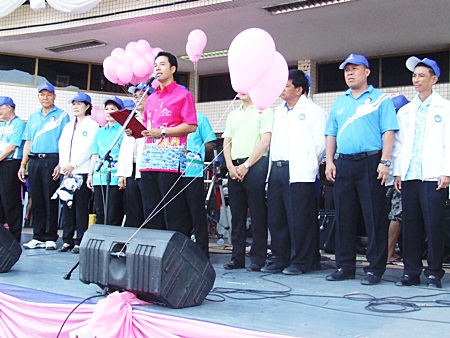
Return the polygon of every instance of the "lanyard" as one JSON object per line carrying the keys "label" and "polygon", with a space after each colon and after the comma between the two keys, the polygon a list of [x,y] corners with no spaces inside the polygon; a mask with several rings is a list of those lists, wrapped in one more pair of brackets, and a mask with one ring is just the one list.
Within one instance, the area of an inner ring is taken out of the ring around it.
{"label": "lanyard", "polygon": [[77,118],[76,120],[75,118],[73,131],[70,144],[69,157],[69,164],[71,161],[72,149],[73,141],[76,129],[77,123]]}

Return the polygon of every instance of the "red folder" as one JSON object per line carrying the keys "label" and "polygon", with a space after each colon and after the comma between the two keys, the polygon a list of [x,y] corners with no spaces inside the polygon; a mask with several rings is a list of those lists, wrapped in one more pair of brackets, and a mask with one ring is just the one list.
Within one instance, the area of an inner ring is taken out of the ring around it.
{"label": "red folder", "polygon": [[[132,130],[132,136],[135,138],[139,138],[143,137],[142,135],[142,131],[146,130],[146,128],[141,122],[137,120],[135,116],[133,116],[129,122],[127,128]],[[127,109],[123,109],[113,112],[109,113],[116,121],[122,125],[124,125],[124,124],[128,117],[131,112]]]}

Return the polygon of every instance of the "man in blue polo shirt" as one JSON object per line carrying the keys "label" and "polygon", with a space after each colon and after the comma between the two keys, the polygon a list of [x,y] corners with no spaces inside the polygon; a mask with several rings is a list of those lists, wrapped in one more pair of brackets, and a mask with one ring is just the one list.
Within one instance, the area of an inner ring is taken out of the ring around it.
{"label": "man in blue polo shirt", "polygon": [[338,281],[355,278],[356,262],[356,239],[358,216],[357,209],[361,206],[368,238],[367,243],[367,259],[370,265],[364,268],[365,276],[360,283],[367,285],[378,284],[386,268],[388,233],[388,221],[384,186],[388,181],[391,154],[395,132],[398,128],[395,110],[392,102],[387,95],[368,84],[367,79],[370,74],[369,63],[364,56],[351,53],[339,68],[344,70],[345,81],[349,87],[345,94],[337,98],[332,107],[325,133],[327,137],[326,152],[326,175],[328,180],[334,183],[334,197],[336,212],[336,262],[337,270],[325,278],[330,281]]}
{"label": "man in blue polo shirt", "polygon": [[21,238],[22,218],[21,184],[16,175],[20,167],[22,157],[23,145],[22,135],[25,128],[25,124],[15,113],[15,104],[10,97],[0,96],[0,118],[5,121],[0,123],[0,226],[7,222],[10,231],[19,243]]}
{"label": "man in blue polo shirt", "polygon": [[204,179],[203,171],[204,167],[205,153],[209,153],[213,151],[214,147],[214,141],[217,139],[207,117],[197,111],[197,116],[198,126],[196,132],[188,134],[187,142],[186,171],[181,180],[185,188],[184,193],[187,203],[190,215],[190,220],[197,245],[200,247],[207,257],[209,257],[209,242],[207,221],[207,217],[205,208]]}
{"label": "man in blue polo shirt", "polygon": [[51,198],[52,194],[56,191],[59,185],[60,168],[59,167],[58,142],[65,125],[70,121],[69,115],[54,105],[56,96],[54,86],[47,82],[38,85],[38,98],[42,107],[30,116],[23,137],[25,141],[22,164],[18,172],[18,178],[25,183],[25,170],[28,162],[30,188],[33,193],[33,201],[31,210],[33,230],[33,239],[24,245],[25,249],[45,248],[49,250],[56,250],[58,219],[58,200]]}

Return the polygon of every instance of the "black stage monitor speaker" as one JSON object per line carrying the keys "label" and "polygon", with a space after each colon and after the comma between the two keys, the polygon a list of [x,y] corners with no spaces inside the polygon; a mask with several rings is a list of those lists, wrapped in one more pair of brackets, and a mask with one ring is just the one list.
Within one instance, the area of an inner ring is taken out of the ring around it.
{"label": "black stage monitor speaker", "polygon": [[4,273],[9,271],[15,263],[19,260],[22,250],[20,244],[16,240],[12,234],[0,223],[0,273]]}
{"label": "black stage monitor speaker", "polygon": [[215,272],[209,261],[199,247],[187,237],[177,232],[158,230],[142,229],[130,240],[125,249],[121,252],[125,243],[135,232],[137,228],[132,228],[95,224],[88,229],[84,236],[80,246],[80,280],[85,283],[94,283],[102,287],[108,287],[111,291],[118,290],[126,290],[132,292],[140,299],[174,308],[181,308],[200,305],[212,288],[215,280]]}

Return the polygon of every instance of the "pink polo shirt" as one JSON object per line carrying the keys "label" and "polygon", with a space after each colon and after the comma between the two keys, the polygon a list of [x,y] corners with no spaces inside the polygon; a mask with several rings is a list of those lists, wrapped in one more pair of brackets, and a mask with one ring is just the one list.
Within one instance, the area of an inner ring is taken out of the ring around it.
{"label": "pink polo shirt", "polygon": [[[194,99],[190,92],[174,82],[162,89],[159,86],[151,96],[147,99],[143,115],[143,123],[148,129],[157,128],[168,128],[177,126],[183,123],[193,125],[197,125],[197,119]],[[184,172],[186,163],[186,151],[187,135],[178,137],[169,137],[157,139],[147,138],[143,153],[141,164],[141,171],[183,172]]]}

